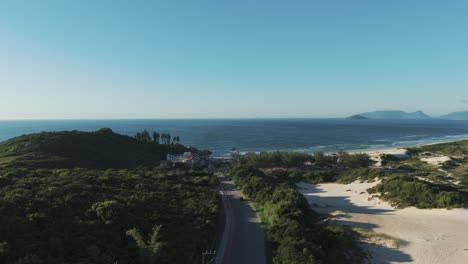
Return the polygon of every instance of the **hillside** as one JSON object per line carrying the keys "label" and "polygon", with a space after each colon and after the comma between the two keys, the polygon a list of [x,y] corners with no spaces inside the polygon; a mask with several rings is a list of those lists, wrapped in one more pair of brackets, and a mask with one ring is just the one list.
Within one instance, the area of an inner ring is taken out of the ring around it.
{"label": "hillside", "polygon": [[9,164],[14,166],[66,168],[71,167],[101,168],[118,167],[133,167],[141,165],[151,165],[158,164],[167,151],[168,147],[164,145],[148,144],[143,143],[131,137],[117,134],[109,129],[101,129],[95,132],[66,131],[62,132],[46,132],[20,136],[0,143],[0,164]]}
{"label": "hillside", "polygon": [[218,183],[217,178],[206,170],[198,168],[189,169],[178,164],[173,164],[163,168],[159,166],[159,161],[166,152],[185,147],[181,145],[159,145],[153,142],[143,143],[131,137],[116,134],[109,129],[101,129],[95,132],[53,132],[25,135],[0,143],[0,224],[0,264],[35,263],[39,264],[90,263],[201,263],[201,251],[215,249],[221,228],[221,208],[217,189]]}
{"label": "hillside", "polygon": [[421,111],[411,112],[407,112],[396,110],[390,110],[388,111],[377,111],[358,114],[358,116],[360,116],[371,119],[426,119],[431,117],[425,114],[425,113]]}

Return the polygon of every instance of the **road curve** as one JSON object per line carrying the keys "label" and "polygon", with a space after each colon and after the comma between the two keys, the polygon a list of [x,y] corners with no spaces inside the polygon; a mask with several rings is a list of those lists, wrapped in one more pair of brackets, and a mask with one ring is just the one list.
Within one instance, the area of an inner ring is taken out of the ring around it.
{"label": "road curve", "polygon": [[223,197],[223,202],[226,214],[225,226],[222,239],[219,246],[216,262],[220,264],[262,264],[266,263],[265,245],[265,240],[264,232],[257,215],[254,209],[250,203],[246,201],[240,201],[241,194],[236,188],[233,182],[228,180],[223,174],[219,173],[217,175],[220,181],[220,191]]}

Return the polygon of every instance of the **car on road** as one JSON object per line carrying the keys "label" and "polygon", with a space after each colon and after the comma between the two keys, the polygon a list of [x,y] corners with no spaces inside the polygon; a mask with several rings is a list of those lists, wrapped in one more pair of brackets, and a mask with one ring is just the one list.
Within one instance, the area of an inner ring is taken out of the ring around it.
{"label": "car on road", "polygon": [[240,202],[244,201],[244,197],[241,196],[239,199],[239,201],[242,201]]}

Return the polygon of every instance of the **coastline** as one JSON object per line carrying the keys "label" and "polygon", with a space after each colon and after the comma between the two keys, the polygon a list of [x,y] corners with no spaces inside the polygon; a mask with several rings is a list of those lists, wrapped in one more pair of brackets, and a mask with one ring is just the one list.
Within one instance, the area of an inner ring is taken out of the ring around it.
{"label": "coastline", "polygon": [[[431,142],[416,144],[412,144],[397,146],[391,146],[379,148],[374,148],[352,149],[341,149],[333,151],[326,151],[322,153],[329,155],[334,154],[341,150],[343,150],[351,154],[363,153],[371,155],[371,156],[379,154],[401,154],[409,148],[425,146],[441,144],[446,143],[451,143],[461,141],[468,140],[468,135],[462,135],[464,136],[456,139],[444,140],[439,140]],[[284,151],[289,152],[296,152],[305,153],[313,155],[316,152],[321,152],[319,151],[312,151],[303,149],[297,150],[282,150],[276,149],[278,150],[269,150],[264,152]],[[242,156],[248,153],[254,153],[258,154],[264,151],[241,151],[239,152]],[[223,158],[230,157],[230,153],[225,153],[225,154],[217,156],[217,158]]]}
{"label": "coastline", "polygon": [[[401,150],[405,150],[409,148],[419,147],[426,146],[441,144],[447,143],[451,143],[461,141],[468,140],[468,136],[461,138],[452,140],[440,141],[424,143],[412,145],[408,145],[391,147],[377,148],[373,149],[373,148],[368,149],[352,150],[346,151],[352,154],[361,153],[372,154],[376,153],[385,154],[389,154],[401,151]],[[335,152],[330,152],[326,154],[331,154]]]}

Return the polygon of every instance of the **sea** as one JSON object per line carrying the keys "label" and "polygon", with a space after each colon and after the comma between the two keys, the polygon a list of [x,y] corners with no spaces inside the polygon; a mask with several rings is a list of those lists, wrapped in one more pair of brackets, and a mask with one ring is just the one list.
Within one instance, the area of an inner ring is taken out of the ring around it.
{"label": "sea", "polygon": [[178,119],[134,119],[130,120],[34,120],[0,121],[0,142],[20,135],[48,131],[62,131],[69,130],[94,131],[100,128],[111,128],[114,132],[131,136],[144,129],[161,133],[169,133],[173,136],[179,136],[182,144],[212,151],[215,157],[229,156],[234,150],[242,153],[280,150],[304,152],[332,152],[340,150],[353,151],[379,149],[402,146],[410,146],[428,143],[453,141],[460,139],[468,138],[468,121],[460,120],[425,119],[411,120],[385,120],[319,119],[194,119],[187,120]]}

